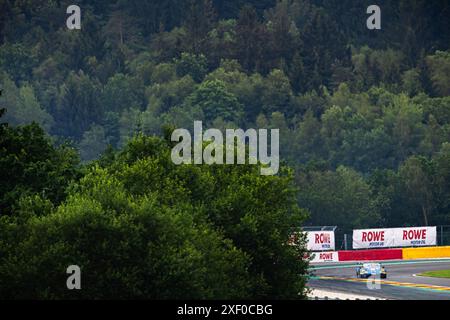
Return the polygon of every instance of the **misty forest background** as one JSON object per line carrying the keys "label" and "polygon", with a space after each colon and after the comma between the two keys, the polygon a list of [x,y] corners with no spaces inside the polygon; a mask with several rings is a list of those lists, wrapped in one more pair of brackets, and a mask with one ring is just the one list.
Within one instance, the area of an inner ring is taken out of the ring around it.
{"label": "misty forest background", "polygon": [[[284,245],[292,229],[303,225],[337,225],[342,231],[360,227],[388,227],[450,224],[450,1],[376,1],[381,8],[382,30],[368,30],[366,9],[373,1],[335,0],[178,0],[150,1],[124,0],[80,1],[82,30],[67,30],[65,10],[73,1],[22,1],[0,0],[0,109],[0,171],[0,297],[17,298],[128,298],[274,298],[304,297],[307,262],[297,259],[305,253],[302,238],[298,247]],[[205,128],[280,128],[280,155],[284,165],[278,176],[261,177],[257,166],[174,166],[170,160],[170,128],[192,128],[194,120],[202,120]],[[74,293],[64,288],[68,264],[81,264],[86,272],[86,289]]]}

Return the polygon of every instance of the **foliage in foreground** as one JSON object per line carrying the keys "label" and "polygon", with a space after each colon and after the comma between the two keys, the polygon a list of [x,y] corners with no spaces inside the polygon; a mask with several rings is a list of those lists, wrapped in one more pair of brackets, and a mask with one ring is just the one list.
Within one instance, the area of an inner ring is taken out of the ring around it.
{"label": "foliage in foreground", "polygon": [[[305,293],[305,276],[308,262],[298,258],[304,255],[304,242],[295,247],[286,244],[291,228],[300,225],[305,215],[297,206],[292,180],[292,173],[285,167],[279,176],[260,176],[258,166],[239,165],[213,166],[175,166],[170,160],[170,144],[163,139],[141,135],[135,138],[119,153],[110,152],[97,162],[90,165],[81,179],[69,185],[67,199],[59,207],[40,194],[28,195],[21,198],[13,215],[1,215],[0,220],[0,298],[9,299],[143,298],[158,299],[281,298],[303,298]],[[82,273],[82,289],[70,291],[66,287],[66,268],[73,264],[80,265]]]}

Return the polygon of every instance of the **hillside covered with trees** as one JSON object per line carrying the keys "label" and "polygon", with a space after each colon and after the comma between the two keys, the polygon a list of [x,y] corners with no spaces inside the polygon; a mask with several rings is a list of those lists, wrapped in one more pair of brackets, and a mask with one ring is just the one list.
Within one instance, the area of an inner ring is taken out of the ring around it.
{"label": "hillside covered with trees", "polygon": [[[149,1],[127,0],[77,1],[82,13],[81,30],[68,30],[66,9],[72,1],[22,1],[0,0],[0,124],[0,249],[0,289],[0,297],[18,297],[25,292],[32,298],[70,298],[70,292],[56,290],[67,274],[56,272],[75,261],[90,268],[94,289],[80,292],[88,298],[135,297],[213,298],[268,297],[289,298],[304,294],[306,263],[298,260],[304,249],[283,245],[291,230],[302,225],[338,225],[343,231],[358,227],[388,227],[450,224],[450,4],[447,0],[376,1],[381,10],[382,30],[368,30],[366,9],[374,1],[326,0],[167,0]],[[280,128],[280,156],[284,165],[277,176],[261,177],[256,166],[175,166],[170,160],[170,128],[192,129],[195,120],[202,120],[205,128]],[[46,288],[25,290],[12,284],[23,283],[34,289],[47,278],[52,279]]]}

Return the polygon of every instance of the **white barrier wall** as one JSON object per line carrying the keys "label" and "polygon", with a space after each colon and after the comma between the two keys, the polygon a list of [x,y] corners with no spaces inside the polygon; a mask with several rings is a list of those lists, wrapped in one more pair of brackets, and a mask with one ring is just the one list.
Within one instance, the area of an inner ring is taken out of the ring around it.
{"label": "white barrier wall", "polygon": [[327,252],[314,252],[310,254],[311,260],[309,261],[313,263],[328,262],[337,262],[339,261],[338,252],[334,251],[329,251]]}
{"label": "white barrier wall", "polygon": [[309,231],[311,232],[306,232],[307,234],[307,249],[311,251],[335,250],[335,242],[334,231]]}
{"label": "white barrier wall", "polygon": [[397,228],[375,229],[365,229],[353,230],[353,249],[372,248],[401,247],[424,246],[431,246],[436,245],[436,227],[414,227],[410,228]]}

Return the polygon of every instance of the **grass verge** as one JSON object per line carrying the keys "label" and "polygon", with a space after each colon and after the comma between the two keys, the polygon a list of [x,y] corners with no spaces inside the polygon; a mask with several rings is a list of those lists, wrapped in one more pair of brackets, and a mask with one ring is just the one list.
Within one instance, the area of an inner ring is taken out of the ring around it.
{"label": "grass verge", "polygon": [[421,276],[433,277],[444,278],[450,278],[450,270],[441,270],[437,271],[430,271],[424,272],[418,275]]}

